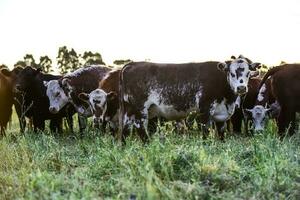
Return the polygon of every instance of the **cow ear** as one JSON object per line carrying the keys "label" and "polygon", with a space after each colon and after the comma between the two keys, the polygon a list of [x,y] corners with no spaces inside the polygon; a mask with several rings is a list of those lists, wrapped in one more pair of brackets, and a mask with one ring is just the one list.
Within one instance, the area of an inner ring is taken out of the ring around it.
{"label": "cow ear", "polygon": [[111,100],[109,101],[116,99],[117,98],[117,94],[114,92],[109,92],[107,95],[107,99]]}
{"label": "cow ear", "polygon": [[89,94],[85,93],[80,93],[78,96],[78,98],[86,102],[89,100]]}
{"label": "cow ear", "polygon": [[69,85],[70,81],[68,78],[63,78],[61,82],[63,87],[65,87]]}
{"label": "cow ear", "polygon": [[44,86],[47,87],[48,87],[48,85],[49,81],[43,81]]}
{"label": "cow ear", "polygon": [[259,73],[260,75],[259,71],[250,71],[250,78],[254,78],[259,77]]}
{"label": "cow ear", "polygon": [[245,111],[243,112],[245,117],[248,118],[252,118],[252,109],[242,109]]}
{"label": "cow ear", "polygon": [[222,62],[218,63],[217,68],[218,66],[218,69],[222,71],[227,72],[229,67],[227,63],[220,63]]}
{"label": "cow ear", "polygon": [[11,75],[11,71],[7,70],[9,69],[4,68],[2,70],[1,68],[1,73],[5,76],[10,77]]}
{"label": "cow ear", "polygon": [[249,69],[252,71],[254,71],[260,68],[261,67],[261,63],[253,63],[249,65]]}

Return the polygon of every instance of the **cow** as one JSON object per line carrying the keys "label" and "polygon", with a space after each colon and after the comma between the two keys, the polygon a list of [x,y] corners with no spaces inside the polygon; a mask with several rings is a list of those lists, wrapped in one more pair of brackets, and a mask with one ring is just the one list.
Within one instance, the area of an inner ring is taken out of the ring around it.
{"label": "cow", "polygon": [[7,127],[7,125],[11,117],[12,113],[13,98],[12,85],[11,79],[8,79],[2,72],[6,70],[8,70],[4,68],[1,69],[0,78],[0,135],[5,135],[5,131]]}
{"label": "cow", "polygon": [[81,68],[57,80],[49,81],[44,83],[47,88],[47,92],[46,92],[50,102],[49,111],[52,113],[56,113],[60,111],[67,103],[71,103],[75,108],[79,116],[80,128],[81,132],[83,131],[86,125],[85,117],[88,117],[92,115],[91,110],[90,112],[89,106],[86,102],[81,100],[78,96],[81,93],[89,93],[94,89],[98,88],[99,82],[111,69],[102,65],[92,65],[92,66]]}
{"label": "cow", "polygon": [[271,78],[271,90],[274,96],[280,107],[280,109],[277,121],[279,136],[283,138],[285,131],[289,128],[288,132],[291,136],[294,132],[296,124],[295,120],[296,116],[296,112],[300,112],[300,90],[299,86],[300,82],[300,64],[286,64],[277,66],[270,69],[264,76],[260,85],[260,88],[262,88],[267,80]]}
{"label": "cow", "polygon": [[46,89],[42,81],[47,81],[61,78],[61,76],[56,76],[54,75],[41,73],[41,69],[35,69],[29,66],[25,67],[18,75],[16,80],[15,89],[19,94],[24,94],[25,101],[27,107],[29,106],[31,111],[30,113],[32,116],[33,121],[34,131],[41,130],[42,132],[45,128],[45,120],[50,119],[50,130],[53,132],[62,132],[62,118],[65,117],[67,118],[70,129],[73,131],[73,123],[72,116],[75,112],[74,107],[70,105],[66,105],[59,113],[55,114],[50,113],[48,109],[49,107],[49,102],[48,98],[46,94]]}
{"label": "cow", "polygon": [[258,93],[258,89],[261,79],[257,78],[251,78],[250,80],[249,78],[248,86],[249,90],[248,91],[245,95],[241,97],[240,101],[236,107],[235,111],[230,120],[230,121],[232,125],[232,131],[235,133],[241,133],[242,121],[244,121],[244,126],[246,134],[248,134],[249,116],[244,113],[244,109],[251,109],[255,105],[256,99]]}
{"label": "cow", "polygon": [[121,70],[117,69],[110,72],[100,81],[98,88],[94,90],[90,93],[80,93],[78,97],[87,102],[90,106],[93,114],[93,121],[95,126],[98,127],[101,123],[103,128],[105,128],[107,122],[112,132],[116,131],[118,126],[119,96],[119,77]]}
{"label": "cow", "polygon": [[[23,108],[25,107],[25,102],[23,102],[24,99],[22,95],[19,94],[14,92],[15,81],[16,81],[17,76],[23,68],[19,67],[15,67],[14,69],[10,71],[9,69],[1,69],[2,80],[5,80],[5,84],[1,86],[5,86],[6,87],[6,91],[9,97],[5,98],[2,99],[3,102],[7,100],[4,99],[9,99],[8,102],[11,102],[11,94],[13,95],[13,99],[12,102],[15,108],[19,121],[20,128],[20,132],[24,132],[26,124],[25,115],[28,116],[30,116],[30,110],[28,109],[25,114],[25,112],[23,112]],[[11,106],[7,106],[5,108],[7,109]],[[3,114],[6,113],[10,113],[5,111]]]}
{"label": "cow", "polygon": [[248,107],[243,111],[245,111],[245,115],[249,117],[249,118],[252,122],[254,130],[255,131],[263,131],[265,127],[267,120],[267,119],[272,118],[277,119],[278,115],[279,115],[280,107],[273,94],[271,84],[272,78],[266,80],[264,84],[262,84],[261,88],[258,88],[259,90],[256,96],[257,97],[255,103],[252,107]]}
{"label": "cow", "polygon": [[119,101],[120,105],[119,135],[119,139],[124,140],[129,133],[129,128],[132,126],[136,128],[138,134],[144,141],[148,139],[149,134],[147,128],[149,120],[157,117],[161,117],[167,120],[176,120],[185,118],[190,112],[194,111],[201,114],[200,120],[204,131],[204,139],[207,134],[207,126],[212,119],[215,123],[220,140],[224,139],[225,122],[231,117],[235,109],[235,103],[238,96],[248,93],[248,81],[250,77],[250,73],[260,67],[260,63],[253,63],[248,59],[240,55],[238,58],[232,57],[232,60],[221,63],[212,61],[200,63],[170,64],[161,64],[146,62],[133,62],[124,66],[120,74],[120,97]]}

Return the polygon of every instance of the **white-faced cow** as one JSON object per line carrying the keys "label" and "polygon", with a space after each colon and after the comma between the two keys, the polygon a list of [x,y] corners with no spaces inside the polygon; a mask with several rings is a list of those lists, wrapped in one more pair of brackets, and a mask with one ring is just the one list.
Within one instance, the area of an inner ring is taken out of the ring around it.
{"label": "white-faced cow", "polygon": [[293,134],[295,129],[296,124],[295,119],[296,112],[300,112],[300,64],[285,64],[273,68],[268,71],[265,75],[261,83],[261,89],[265,83],[270,77],[272,78],[271,85],[272,92],[280,107],[279,115],[277,121],[280,137],[283,137],[286,130],[290,125],[289,134]]}
{"label": "white-faced cow", "polygon": [[195,111],[201,114],[201,122],[204,126],[208,124],[210,120],[215,122],[220,139],[224,140],[225,122],[233,115],[235,108],[235,102],[238,96],[248,92],[248,83],[251,71],[255,71],[260,65],[259,63],[252,63],[242,55],[237,58],[223,63],[215,62],[193,63],[181,64],[160,64],[145,62],[136,62],[130,63],[123,67],[120,76],[120,133],[119,137],[125,138],[129,133],[130,126],[137,128],[139,134],[142,139],[146,139],[148,135],[147,128],[149,120],[156,117],[161,117],[167,120],[175,120],[185,118],[190,112]]}
{"label": "white-faced cow", "polygon": [[245,110],[245,115],[249,117],[252,120],[253,124],[254,131],[260,131],[264,130],[266,124],[269,118],[277,118],[279,114],[280,108],[280,107],[273,94],[272,89],[271,83],[273,78],[269,78],[264,82],[258,90],[259,90],[256,97],[256,101],[254,105],[251,107],[247,107]]}
{"label": "white-faced cow", "polygon": [[65,104],[70,103],[74,106],[80,117],[80,126],[81,132],[85,128],[86,124],[86,120],[84,118],[92,115],[91,111],[88,104],[80,99],[78,96],[81,93],[89,93],[94,89],[98,88],[99,83],[102,79],[111,69],[107,67],[100,65],[92,65],[92,66],[81,68],[67,75],[56,81],[45,82],[44,84],[47,86],[47,95],[50,101],[49,111],[53,113],[57,113]]}
{"label": "white-faced cow", "polygon": [[98,127],[101,123],[103,128],[108,124],[110,128],[114,131],[117,129],[118,124],[119,96],[119,81],[120,69],[109,72],[100,82],[98,86],[100,87],[90,93],[81,93],[78,97],[85,101],[90,105],[93,115],[94,126]]}

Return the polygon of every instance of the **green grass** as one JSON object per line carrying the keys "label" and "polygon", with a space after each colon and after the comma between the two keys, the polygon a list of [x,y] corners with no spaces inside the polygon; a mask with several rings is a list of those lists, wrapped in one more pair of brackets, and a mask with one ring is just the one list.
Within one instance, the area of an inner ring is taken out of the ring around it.
{"label": "green grass", "polygon": [[269,125],[268,130],[262,134],[251,137],[227,137],[225,143],[213,138],[203,141],[197,131],[187,135],[173,133],[173,129],[162,127],[146,146],[136,137],[129,137],[126,145],[121,146],[111,136],[101,134],[92,130],[87,131],[83,139],[67,136],[56,136],[46,133],[37,134],[30,132],[19,134],[15,120],[6,137],[0,140],[0,199],[129,199],[130,197],[140,199],[300,199],[300,142],[299,133],[280,142],[274,133],[274,125]]}

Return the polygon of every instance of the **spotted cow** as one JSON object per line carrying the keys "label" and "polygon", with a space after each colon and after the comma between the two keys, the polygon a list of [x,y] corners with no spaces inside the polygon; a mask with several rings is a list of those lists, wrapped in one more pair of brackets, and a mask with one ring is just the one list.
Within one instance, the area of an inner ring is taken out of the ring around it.
{"label": "spotted cow", "polygon": [[130,126],[136,127],[138,133],[142,139],[147,139],[149,135],[147,128],[149,120],[157,117],[161,117],[167,120],[176,120],[185,118],[190,112],[194,111],[201,114],[200,120],[206,136],[207,131],[206,127],[212,119],[215,123],[220,139],[224,140],[225,122],[233,115],[235,108],[235,103],[238,96],[248,93],[248,83],[251,71],[255,71],[260,65],[259,63],[251,63],[243,55],[223,63],[216,62],[212,62],[177,64],[161,64],[145,62],[135,62],[125,65],[122,70],[120,76],[120,130],[119,137],[124,139],[129,133]]}
{"label": "spotted cow", "polygon": [[119,101],[118,103],[119,95],[119,81],[120,69],[118,69],[110,72],[100,81],[99,86],[96,90],[94,90],[90,93],[81,93],[78,97],[89,103],[93,114],[93,120],[96,127],[102,124],[103,128],[108,124],[112,131],[116,131],[118,124],[118,119]]}

